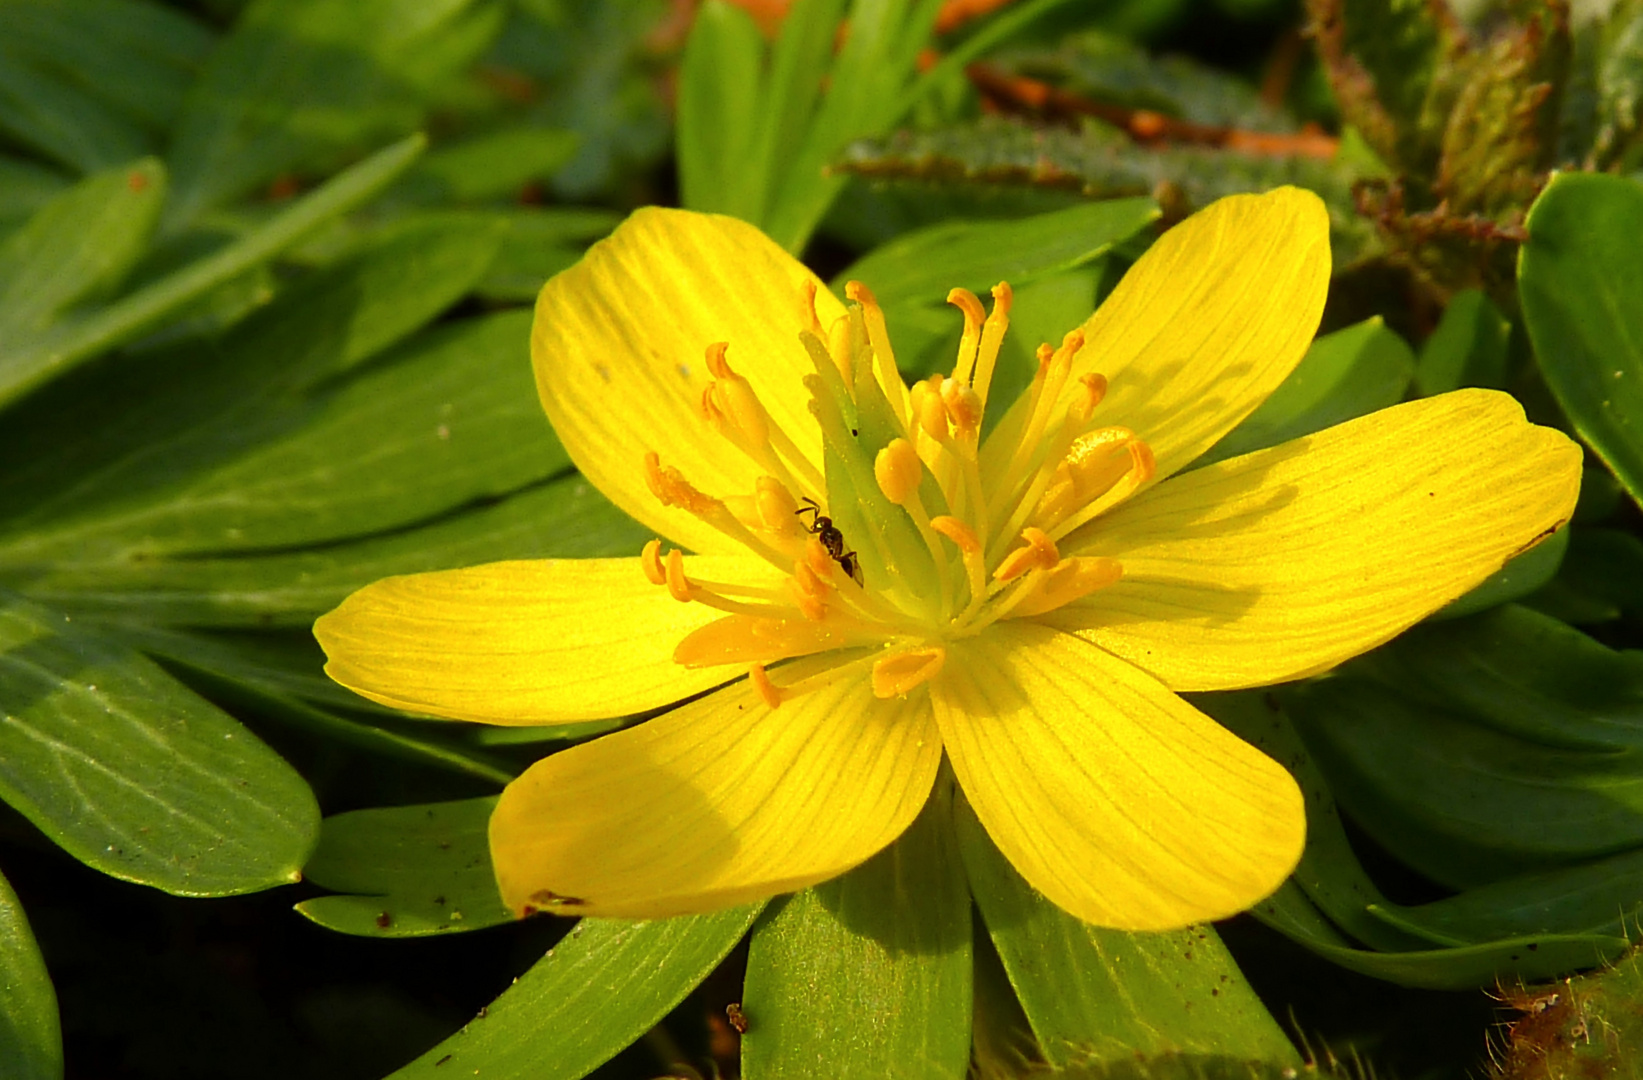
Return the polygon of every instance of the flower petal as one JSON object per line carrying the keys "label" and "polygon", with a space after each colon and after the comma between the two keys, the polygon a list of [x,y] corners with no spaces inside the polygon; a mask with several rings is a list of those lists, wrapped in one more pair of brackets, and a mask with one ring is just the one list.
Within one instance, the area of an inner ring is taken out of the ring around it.
{"label": "flower petal", "polygon": [[[745,681],[629,729],[577,746],[539,762],[505,789],[490,825],[491,847],[504,902],[517,913],[539,908],[567,914],[651,918],[703,912],[808,886],[846,871],[888,845],[912,822],[929,796],[942,751],[925,697],[879,702],[858,666],[832,683],[769,708]],[[785,666],[778,673],[802,677],[840,663],[833,657]]]}
{"label": "flower petal", "polygon": [[762,470],[714,431],[698,410],[709,377],[703,354],[710,343],[729,342],[728,363],[749,380],[773,422],[820,468],[820,438],[801,379],[815,369],[798,337],[808,321],[802,316],[802,282],[817,286],[816,306],[825,327],[844,310],[820,280],[754,227],[733,218],[649,207],[635,213],[606,239],[594,245],[580,263],[549,281],[539,295],[532,335],[532,355],[541,402],[578,469],[623,510],[680,545],[701,552],[738,550],[731,542],[684,510],[663,508],[645,485],[643,455],[652,449],[702,491],[714,497],[749,494]]}
{"label": "flower petal", "polygon": [[[1273,392],[1305,355],[1321,317],[1330,274],[1327,210],[1316,194],[1296,188],[1281,188],[1265,194],[1224,197],[1170,229],[1141,257],[1083,326],[1085,345],[1076,355],[1062,402],[1081,389],[1077,377],[1093,372],[1106,376],[1110,388],[1095,414],[1098,422],[1128,427],[1150,446],[1157,460],[1156,482],[1190,463],[1232,429]],[[1010,445],[1020,436],[1019,406],[999,427],[1000,445]]]}
{"label": "flower petal", "polygon": [[1305,816],[1300,788],[1282,767],[1199,712],[1143,672],[1071,636],[1038,625],[1003,624],[963,644],[930,692],[936,718],[961,788],[995,843],[1022,875],[1051,901],[1085,922],[1127,930],[1163,930],[1243,911],[1276,889],[1296,864],[1304,844]]}
{"label": "flower petal", "polygon": [[[357,591],[315,623],[314,633],[330,659],[325,670],[335,681],[376,702],[428,715],[508,725],[525,725],[623,716],[668,704],[735,678],[742,666],[685,668],[672,661],[673,649],[684,636],[721,615],[703,604],[681,603],[645,578],[639,558],[499,562],[465,569],[386,578]],[[687,572],[721,580],[756,581],[773,576],[764,561],[745,556],[686,558]]]}
{"label": "flower petal", "polygon": [[1465,592],[1570,518],[1578,493],[1582,452],[1561,433],[1526,423],[1521,407],[1509,395],[1483,390],[1464,390],[1393,407],[1304,438],[1178,476],[1070,537],[1065,546],[1079,554],[1117,557],[1124,577],[1107,589],[1040,618],[1135,663],[1177,691],[1220,690],[1268,684],[1315,673],[1378,645]]}

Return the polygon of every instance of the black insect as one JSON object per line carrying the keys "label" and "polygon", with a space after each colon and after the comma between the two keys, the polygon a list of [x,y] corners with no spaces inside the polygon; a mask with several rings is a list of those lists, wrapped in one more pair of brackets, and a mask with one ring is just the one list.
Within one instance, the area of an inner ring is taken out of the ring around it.
{"label": "black insect", "polygon": [[808,511],[814,515],[811,521],[806,523],[810,532],[818,536],[823,546],[834,561],[860,586],[864,583],[857,553],[846,549],[842,532],[835,526],[830,518],[822,514],[819,505],[812,499],[805,497],[800,500],[807,504],[795,512],[801,516]]}

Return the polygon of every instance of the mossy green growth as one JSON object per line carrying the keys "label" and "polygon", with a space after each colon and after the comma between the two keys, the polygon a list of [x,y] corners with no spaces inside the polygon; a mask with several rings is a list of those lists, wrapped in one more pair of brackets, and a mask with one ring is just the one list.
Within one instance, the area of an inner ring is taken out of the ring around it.
{"label": "mossy green growth", "polygon": [[1606,1080],[1632,1080],[1643,1077],[1643,950],[1634,949],[1615,965],[1598,972],[1507,992],[1503,1001],[1519,1013],[1506,1026],[1506,1046],[1492,1073],[1495,1080],[1555,1080],[1566,1077],[1600,1077]]}

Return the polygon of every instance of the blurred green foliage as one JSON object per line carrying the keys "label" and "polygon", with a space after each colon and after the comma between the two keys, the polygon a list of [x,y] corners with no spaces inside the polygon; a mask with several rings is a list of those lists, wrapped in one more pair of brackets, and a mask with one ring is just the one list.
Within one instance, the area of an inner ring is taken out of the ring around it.
{"label": "blurred green foliage", "polygon": [[[0,0],[0,802],[0,1068],[0,1076],[534,1076],[911,1075],[1272,1076],[1360,1053],[1404,1076],[1474,1075],[1485,1065],[1486,988],[1559,978],[1621,957],[1643,934],[1643,521],[1643,262],[1643,6],[1622,0],[1599,10],[1528,0],[1458,6],[1381,0],[1128,0],[1101,5],[1029,0],[950,26],[938,1],[801,0],[773,31],[727,0],[358,0]],[[1337,277],[1325,329],[1290,381],[1204,461],[1274,445],[1402,400],[1469,386],[1504,388],[1593,450],[1576,521],[1428,622],[1326,677],[1261,692],[1199,696],[1198,705],[1291,768],[1306,791],[1310,844],[1293,878],[1249,919],[1167,935],[1118,935],[1072,921],[1019,880],[962,807],[933,807],[900,842],[846,877],[766,906],[659,923],[509,921],[494,892],[484,829],[492,796],[538,755],[609,729],[609,723],[481,732],[375,707],[326,681],[307,626],[354,588],[390,574],[513,558],[631,554],[648,535],[579,478],[540,411],[528,366],[529,306],[538,288],[639,204],[670,201],[753,220],[832,279],[867,281],[881,300],[908,377],[939,367],[959,325],[945,289],[1012,281],[1018,342],[1000,363],[998,394],[1026,384],[1029,347],[1082,321],[1159,229],[1221,194],[1307,185],[1329,204]],[[1621,1069],[1642,995],[1629,959],[1610,973],[1518,993],[1501,1076],[1560,1055]],[[742,1044],[723,1016],[732,1001],[751,1025]],[[1432,1022],[1419,1035],[1394,1020],[1406,1006]],[[1319,1004],[1344,985],[1351,1008]]]}

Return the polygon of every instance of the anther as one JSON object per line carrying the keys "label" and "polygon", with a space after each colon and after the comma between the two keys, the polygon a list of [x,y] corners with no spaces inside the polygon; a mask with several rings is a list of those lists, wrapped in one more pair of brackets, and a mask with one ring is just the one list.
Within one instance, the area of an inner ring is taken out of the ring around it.
{"label": "anther", "polygon": [[939,443],[944,443],[949,439],[950,434],[947,409],[941,397],[939,390],[927,382],[921,382],[913,388],[913,407],[916,418],[920,426],[930,438]]}
{"label": "anther", "polygon": [[665,506],[682,508],[694,514],[701,515],[711,514],[722,507],[722,502],[702,493],[687,481],[679,470],[673,467],[661,467],[658,452],[650,451],[645,454],[644,463],[646,483],[653,495]]}
{"label": "anther", "polygon": [[1077,395],[1069,408],[1069,414],[1079,426],[1087,423],[1094,411],[1106,394],[1108,384],[1105,377],[1097,373],[1091,373],[1080,377],[1079,382],[1083,391]]}
{"label": "anther", "polygon": [[950,378],[941,383],[940,398],[953,425],[967,436],[979,430],[983,413],[983,402],[974,389],[957,379]]}
{"label": "anther", "polygon": [[896,438],[876,455],[874,470],[878,485],[888,500],[897,505],[904,505],[917,493],[923,474],[922,464],[912,444],[904,438]]}
{"label": "anther", "polygon": [[662,585],[666,583],[667,578],[660,554],[661,540],[654,538],[644,545],[641,555],[641,564],[646,578],[654,585]]}
{"label": "anther", "polygon": [[799,529],[796,516],[799,505],[784,483],[772,477],[762,476],[755,481],[755,504],[759,520],[764,528],[780,535],[791,535]]}
{"label": "anther", "polygon": [[706,363],[710,373],[716,378],[723,379],[734,377],[734,372],[730,369],[726,357],[729,342],[720,341],[712,343],[707,346],[705,355]]}
{"label": "anther", "polygon": [[749,675],[749,680],[760,696],[771,710],[778,708],[782,702],[782,693],[770,680],[763,664],[755,663],[750,666]]}
{"label": "anther", "polygon": [[982,327],[986,314],[979,300],[969,290],[954,287],[947,295],[947,302],[959,308],[963,312],[964,326],[952,377],[967,384],[971,381],[975,370],[977,349],[980,340]]}
{"label": "anther", "polygon": [[665,579],[670,595],[680,602],[688,602],[693,599],[691,584],[684,573],[682,552],[678,549],[672,549],[667,556],[665,566]]}
{"label": "anther", "polygon": [[980,552],[981,548],[975,533],[963,522],[951,516],[943,515],[931,519],[931,528],[953,542],[964,554],[975,554]]}
{"label": "anther", "polygon": [[944,666],[946,651],[943,646],[907,650],[879,659],[873,665],[871,683],[875,696],[881,699],[888,699],[903,695],[935,677]]}
{"label": "anther", "polygon": [[1065,560],[1041,575],[1034,589],[1013,606],[1010,617],[1030,617],[1051,611],[1118,582],[1122,576],[1122,565],[1118,560],[1104,557],[1074,557]]}
{"label": "anther", "polygon": [[813,279],[806,278],[801,285],[801,316],[806,330],[818,338],[822,338],[823,328],[816,310],[817,284]]}
{"label": "anther", "polygon": [[1021,534],[1026,545],[1010,552],[1000,564],[994,574],[995,579],[1002,582],[1011,581],[1032,569],[1051,569],[1061,561],[1056,545],[1043,530],[1029,525]]}

